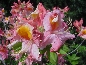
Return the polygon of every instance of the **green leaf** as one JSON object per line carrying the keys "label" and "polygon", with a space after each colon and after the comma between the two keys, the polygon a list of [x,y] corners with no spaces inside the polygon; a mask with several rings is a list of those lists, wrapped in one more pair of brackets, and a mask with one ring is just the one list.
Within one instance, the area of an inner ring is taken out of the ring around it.
{"label": "green leaf", "polygon": [[44,54],[46,52],[46,48],[42,49],[44,50],[40,50],[40,54]]}
{"label": "green leaf", "polygon": [[71,61],[71,64],[73,65],[77,65],[78,63],[78,61]]}
{"label": "green leaf", "polygon": [[50,63],[55,64],[53,65],[57,65],[57,54],[53,52],[50,52],[50,58],[49,56]]}
{"label": "green leaf", "polygon": [[21,59],[20,57],[19,61],[22,62],[26,59],[28,55],[25,53],[23,53]]}
{"label": "green leaf", "polygon": [[44,31],[44,30],[43,26],[39,26],[38,29],[42,34]]}
{"label": "green leaf", "polygon": [[63,54],[67,54],[64,50],[60,49],[59,53]]}
{"label": "green leaf", "polygon": [[46,63],[46,65],[55,65],[51,63],[50,63]]}
{"label": "green leaf", "polygon": [[12,49],[16,52],[19,52],[17,51],[21,50],[22,46],[22,42],[17,42],[17,43],[13,45]]}
{"label": "green leaf", "polygon": [[78,61],[80,57],[77,57],[76,54],[72,54],[72,56],[68,55],[68,60],[72,65],[76,65],[80,62]]}
{"label": "green leaf", "polygon": [[63,46],[63,50],[66,52],[70,51],[69,50],[68,46],[64,44]]}
{"label": "green leaf", "polygon": [[42,50],[40,50],[40,54],[44,54],[45,52],[50,50],[51,45],[47,45],[46,48],[45,48]]}
{"label": "green leaf", "polygon": [[72,56],[68,55],[68,59],[72,61],[73,60],[75,59],[76,55],[77,54],[72,54]]}
{"label": "green leaf", "polygon": [[77,60],[81,57],[77,57],[76,54],[73,54],[71,57],[72,60]]}
{"label": "green leaf", "polygon": [[74,61],[75,60],[77,60],[81,58],[79,57],[75,57]]}

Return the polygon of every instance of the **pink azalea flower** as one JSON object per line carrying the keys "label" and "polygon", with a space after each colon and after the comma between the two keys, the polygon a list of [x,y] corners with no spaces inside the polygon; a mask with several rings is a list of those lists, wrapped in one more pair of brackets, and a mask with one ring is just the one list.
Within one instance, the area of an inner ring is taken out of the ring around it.
{"label": "pink azalea flower", "polygon": [[39,16],[41,20],[43,19],[46,13],[46,10],[42,4],[43,3],[39,3],[37,7],[39,11]]}
{"label": "pink azalea flower", "polygon": [[78,35],[79,36],[83,38],[84,39],[86,39],[86,27],[82,27],[84,28],[81,28],[81,30]]}
{"label": "pink azalea flower", "polygon": [[22,65],[22,62],[19,62],[18,65]]}
{"label": "pink azalea flower", "polygon": [[12,7],[11,12],[12,16],[14,16],[14,17],[18,15],[18,13],[19,15],[21,11],[22,15],[25,15],[23,14],[27,15],[31,14],[29,13],[33,11],[33,7],[31,3],[27,2],[26,4],[25,2],[25,0],[22,4],[20,0],[18,2],[18,4],[16,3],[15,2],[13,6],[10,7]]}
{"label": "pink azalea flower", "polygon": [[[55,52],[53,51],[58,51],[63,44],[64,44],[66,40],[71,39],[73,39],[75,36],[68,31],[67,32],[68,27],[64,21],[63,19],[64,17],[64,12],[67,12],[69,10],[68,7],[66,7],[63,9],[57,8],[53,8],[53,11],[49,11],[49,10],[47,11],[42,4],[43,3],[39,3],[37,6],[36,10],[34,11],[33,12],[33,7],[31,3],[29,3],[29,0],[26,4],[24,0],[23,4],[20,0],[18,0],[18,3],[14,3],[14,5],[12,7],[11,12],[12,16],[10,17],[9,18],[10,23],[13,25],[13,28],[9,30],[6,30],[6,33],[3,35],[7,36],[5,37],[10,40],[11,44],[10,44],[6,46],[10,49],[16,44],[18,43],[16,42],[22,42],[22,48],[18,51],[20,52],[15,53],[15,51],[13,48],[12,53],[11,55],[15,57],[17,61],[19,59],[20,59],[23,53],[26,53],[28,55],[26,59],[23,61],[28,65],[32,65],[32,62],[35,61],[41,61],[41,57],[40,54],[39,49],[44,49],[47,45],[51,44],[53,46],[50,49],[50,51]],[[19,65],[22,65],[22,62],[19,62]],[[5,19],[5,21],[9,21],[7,20]]]}
{"label": "pink azalea flower", "polygon": [[39,3],[37,6],[36,10],[35,11],[31,13],[31,18],[32,16],[33,22],[36,24],[33,26],[37,27],[36,26],[38,27],[42,25],[44,16],[45,16],[46,12],[46,10],[42,4],[43,3]]}
{"label": "pink azalea flower", "polygon": [[57,52],[58,58],[58,64],[61,65],[65,65],[65,59],[62,57],[65,55],[58,53]]}
{"label": "pink azalea flower", "polygon": [[68,12],[69,9],[67,5],[63,10],[64,12]]}
{"label": "pink azalea flower", "polygon": [[18,52],[21,53],[30,53],[32,44],[32,42],[27,40],[24,40],[22,43],[22,49]]}
{"label": "pink azalea flower", "polygon": [[16,37],[16,31],[13,29],[9,30],[6,30],[6,33],[5,31],[4,35],[7,39],[8,40],[12,40],[15,35]]}
{"label": "pink azalea flower", "polygon": [[3,60],[7,58],[8,56],[8,51],[6,47],[1,45],[0,46],[0,60]]}
{"label": "pink azalea flower", "polygon": [[82,26],[83,22],[83,21],[82,17],[80,21],[77,21],[77,20],[73,23],[74,25],[77,29],[76,29],[79,34],[77,35],[83,38],[84,39],[86,39],[86,27]]}
{"label": "pink azalea flower", "polygon": [[39,55],[40,53],[38,48],[36,44],[32,44],[31,53],[32,57],[37,60],[40,60]]}
{"label": "pink azalea flower", "polygon": [[82,17],[80,21],[75,20],[77,21],[73,22],[73,25],[78,29],[76,29],[78,33],[80,30],[81,30],[83,22],[83,21]]}
{"label": "pink azalea flower", "polygon": [[54,37],[55,37],[53,41],[52,39],[52,43],[50,44],[52,44],[51,51],[58,51],[63,44],[64,44],[66,40],[75,38],[76,37],[72,34],[68,32],[64,31],[60,31],[60,32],[55,33]]}
{"label": "pink azalea flower", "polygon": [[4,33],[1,29],[0,27],[0,36],[3,36]]}
{"label": "pink azalea flower", "polygon": [[[32,62],[35,60],[40,61],[41,60],[41,56],[40,58],[39,53],[40,55],[39,50],[36,44],[34,44],[30,41],[26,41],[26,39],[22,44],[22,49],[18,52],[20,53],[16,53],[13,51],[11,55],[15,57],[15,58],[17,61],[20,57],[21,59],[22,54],[25,53],[28,55],[26,59],[24,61],[27,65],[30,64],[28,65],[32,65]],[[20,65],[23,63],[19,62]],[[15,44],[15,43],[14,42],[14,44]],[[11,43],[11,45],[12,45],[12,44]]]}
{"label": "pink azalea flower", "polygon": [[28,57],[25,61],[26,65],[32,65],[33,60],[31,56],[29,54]]}
{"label": "pink azalea flower", "polygon": [[[62,14],[61,11],[59,9],[54,9],[54,11],[53,12],[49,12],[45,16],[43,21],[44,28],[46,32],[50,32],[49,36],[48,35],[46,36],[47,37],[47,40],[46,41],[51,41],[50,44],[52,44],[51,51],[58,51],[60,47],[63,45],[64,42],[69,39],[73,39],[75,36],[71,34],[71,33],[66,31],[67,25],[63,21],[62,19],[63,17],[61,17],[61,15]],[[48,36],[48,37],[47,36]],[[46,39],[46,38],[45,39]],[[48,43],[47,43],[48,44]]]}
{"label": "pink azalea flower", "polygon": [[0,9],[0,20],[1,22],[4,17],[3,14],[4,16],[4,7],[1,11]]}
{"label": "pink azalea flower", "polygon": [[56,9],[51,12],[48,12],[45,16],[43,20],[43,23],[45,31],[52,31],[60,28],[58,27],[61,27],[62,23],[61,24],[62,20],[60,10]]}

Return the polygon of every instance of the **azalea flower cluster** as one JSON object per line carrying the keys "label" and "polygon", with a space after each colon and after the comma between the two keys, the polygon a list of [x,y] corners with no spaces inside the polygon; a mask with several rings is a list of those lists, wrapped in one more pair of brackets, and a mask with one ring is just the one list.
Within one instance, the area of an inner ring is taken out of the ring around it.
{"label": "azalea flower cluster", "polygon": [[[53,10],[52,11],[48,10],[46,10],[44,6],[40,3],[38,4],[36,9],[34,11],[34,8],[30,2],[28,1],[27,3],[23,2],[23,3],[19,0],[18,1],[18,3],[14,3],[10,12],[12,15],[8,17],[4,17],[4,9],[0,10],[0,21],[4,22],[2,23],[8,23],[12,24],[8,27],[11,29],[5,29],[5,31],[2,31],[0,28],[0,36],[5,36],[7,40],[10,40],[10,43],[6,45],[0,45],[0,58],[1,60],[7,58],[8,54],[8,49],[12,50],[11,51],[11,55],[16,58],[14,59],[17,60],[21,59],[24,54],[24,58],[25,57],[23,61],[24,62],[19,61],[19,65],[22,65],[23,62],[27,63],[25,64],[28,65],[32,65],[32,62],[41,61],[42,59],[42,54],[40,53],[40,49],[41,50],[45,49],[48,45],[51,45],[50,50],[50,52],[55,52],[58,56],[58,51],[65,42],[66,40],[75,38],[75,35],[70,33],[69,29],[68,31],[68,27],[67,25],[64,21],[63,19],[65,16],[65,14],[63,14],[69,10],[69,9],[70,8],[66,7],[63,9],[62,9],[58,7],[53,8]],[[78,32],[80,32],[79,35],[80,36],[83,38],[86,38],[86,28],[82,26],[83,21],[81,18],[80,22],[76,21],[74,22],[74,26],[76,27]]]}
{"label": "azalea flower cluster", "polygon": [[86,39],[86,27],[82,26],[83,22],[83,21],[82,17],[80,21],[75,20],[77,21],[74,21],[73,25],[76,27],[76,31],[79,33],[78,36],[83,37],[81,38]]}

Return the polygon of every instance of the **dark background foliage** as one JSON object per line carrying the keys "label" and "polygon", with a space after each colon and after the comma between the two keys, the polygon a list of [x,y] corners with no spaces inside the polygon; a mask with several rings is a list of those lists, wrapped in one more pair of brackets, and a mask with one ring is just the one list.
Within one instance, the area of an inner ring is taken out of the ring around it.
{"label": "dark background foliage", "polygon": [[[69,16],[74,20],[76,19],[80,20],[80,18],[83,18],[85,22],[86,20],[86,15],[85,17],[86,13],[86,0],[30,0],[31,4],[32,3],[35,8],[36,8],[36,7],[39,2],[44,3],[42,4],[46,7],[44,8],[51,9],[54,7],[58,7],[63,8],[66,6],[68,6],[70,9],[68,13],[66,14]],[[0,0],[0,8],[5,8],[7,15],[7,16],[10,15],[10,11],[11,7],[13,4],[13,2],[17,2],[17,0]],[[20,0],[22,1],[26,1],[26,2],[29,0]],[[84,25],[85,25],[85,24],[84,23]]]}

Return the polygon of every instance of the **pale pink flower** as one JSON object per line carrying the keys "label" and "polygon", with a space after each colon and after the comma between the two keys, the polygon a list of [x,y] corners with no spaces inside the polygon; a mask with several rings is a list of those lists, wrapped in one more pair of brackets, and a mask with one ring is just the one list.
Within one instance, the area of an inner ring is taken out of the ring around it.
{"label": "pale pink flower", "polygon": [[19,62],[18,65],[22,65],[22,62]]}
{"label": "pale pink flower", "polygon": [[[46,32],[49,32],[48,36],[47,34],[46,37],[45,36],[44,40],[47,39],[46,42],[47,42],[51,41],[50,42],[51,45],[52,43],[51,51],[58,51],[60,47],[64,44],[65,41],[69,39],[73,39],[75,36],[71,34],[71,33],[66,31],[67,29],[67,25],[63,22],[62,18],[64,17],[61,17],[62,14],[60,10],[59,9],[55,9],[51,12],[48,12],[45,16],[43,20],[43,22],[44,28]],[[49,43],[46,44],[46,45],[49,44]],[[45,44],[45,43],[44,42],[44,44]]]}
{"label": "pale pink flower", "polygon": [[43,23],[45,31],[51,31],[56,30],[60,28],[61,28],[63,20],[62,22],[62,19],[60,10],[56,9],[51,12],[48,12],[45,16],[43,20]]}
{"label": "pale pink flower", "polygon": [[60,31],[60,32],[55,33],[54,38],[54,40],[53,38],[51,45],[52,43],[51,51],[58,51],[63,44],[64,44],[66,40],[75,38],[76,37],[72,34],[68,32],[64,31]]}
{"label": "pale pink flower", "polygon": [[83,38],[84,39],[86,39],[86,27],[82,27],[84,28],[81,28],[81,30],[78,35],[79,36]]}
{"label": "pale pink flower", "polygon": [[33,58],[33,59],[38,60],[40,59],[39,56],[40,53],[38,48],[36,44],[32,44],[31,50],[31,54]]}

